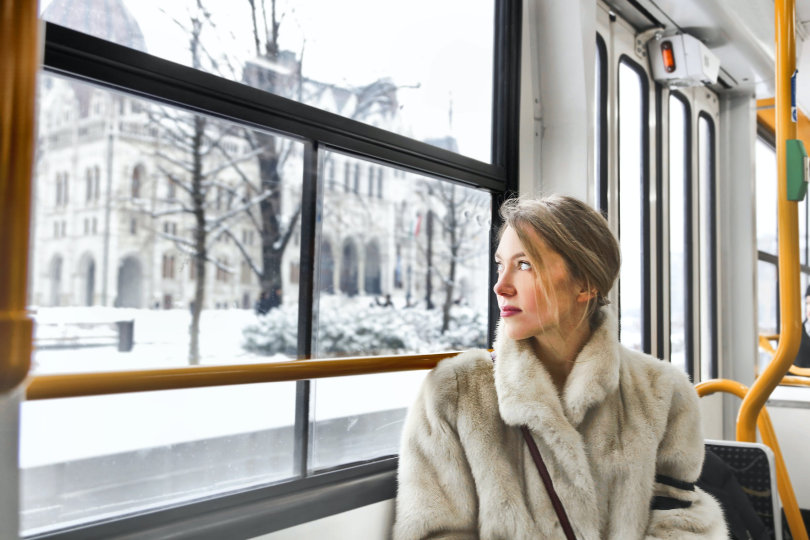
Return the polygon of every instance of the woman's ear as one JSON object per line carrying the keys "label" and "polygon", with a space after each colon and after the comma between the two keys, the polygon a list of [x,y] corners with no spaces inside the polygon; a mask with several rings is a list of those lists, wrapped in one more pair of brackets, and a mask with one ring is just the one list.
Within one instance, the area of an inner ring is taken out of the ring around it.
{"label": "woman's ear", "polygon": [[596,289],[590,289],[583,287],[580,291],[577,296],[577,302],[588,302],[596,298],[598,293]]}

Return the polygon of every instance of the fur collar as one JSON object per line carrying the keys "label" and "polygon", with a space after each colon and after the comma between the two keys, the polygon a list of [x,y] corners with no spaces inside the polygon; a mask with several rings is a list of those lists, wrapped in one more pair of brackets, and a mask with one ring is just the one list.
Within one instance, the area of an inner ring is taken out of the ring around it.
{"label": "fur collar", "polygon": [[616,317],[610,308],[602,308],[600,320],[591,337],[577,357],[560,398],[550,376],[532,350],[529,340],[516,341],[507,337],[502,322],[498,327],[497,338],[494,348],[496,355],[495,378],[501,415],[509,425],[527,425],[536,431],[550,420],[565,420],[576,428],[582,421],[590,408],[598,405],[618,387],[620,367]]}

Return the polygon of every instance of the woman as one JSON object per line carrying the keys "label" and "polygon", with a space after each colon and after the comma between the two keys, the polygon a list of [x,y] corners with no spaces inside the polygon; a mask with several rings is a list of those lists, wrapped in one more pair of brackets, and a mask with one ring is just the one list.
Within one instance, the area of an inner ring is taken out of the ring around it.
{"label": "woman", "polygon": [[605,299],[617,276],[620,262],[619,246],[601,215],[574,198],[554,196],[542,200],[510,200],[500,209],[504,222],[496,255],[499,278],[494,288],[502,314],[493,355],[480,349],[443,361],[429,374],[409,415],[403,432],[394,539],[425,538],[566,538],[554,508],[528,444],[535,443],[577,539],[692,538],[728,538],[719,504],[693,484],[700,474],[704,450],[698,415],[697,395],[686,376],[671,365],[622,346],[618,341],[616,320]]}

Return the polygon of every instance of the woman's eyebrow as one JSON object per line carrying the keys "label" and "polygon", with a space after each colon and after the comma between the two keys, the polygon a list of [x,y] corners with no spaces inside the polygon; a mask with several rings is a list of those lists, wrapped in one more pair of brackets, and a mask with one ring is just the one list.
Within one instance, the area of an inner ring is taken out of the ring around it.
{"label": "woman's eyebrow", "polygon": [[[516,253],[509,257],[510,259],[514,259],[523,257],[527,257],[525,253],[521,251],[521,252]],[[502,255],[496,252],[494,256],[495,259],[503,259]]]}

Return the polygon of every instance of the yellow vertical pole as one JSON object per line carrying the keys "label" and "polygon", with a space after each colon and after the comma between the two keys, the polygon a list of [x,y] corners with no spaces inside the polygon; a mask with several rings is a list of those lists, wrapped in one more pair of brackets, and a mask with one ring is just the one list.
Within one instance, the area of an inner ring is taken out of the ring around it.
{"label": "yellow vertical pole", "polygon": [[[755,423],[771,393],[791,367],[799,348],[802,316],[800,304],[799,273],[798,212],[797,202],[787,200],[787,179],[786,140],[796,138],[796,127],[791,114],[792,96],[791,79],[795,71],[796,58],[795,41],[795,0],[775,0],[776,71],[775,122],[777,172],[777,190],[780,322],[780,339],[772,360],[745,395],[737,419],[737,440],[747,442],[755,442]],[[808,534],[791,489],[786,499],[785,514],[793,537],[797,540],[808,540]],[[787,471],[778,471],[779,489],[784,491],[791,487]]]}
{"label": "yellow vertical pole", "polygon": [[26,310],[26,303],[31,202],[31,184],[35,138],[35,110],[36,76],[38,65],[38,28],[36,0],[1,0],[0,5],[0,65],[3,71],[0,77],[0,393],[12,389],[24,379],[30,367],[33,322]]}
{"label": "yellow vertical pole", "polygon": [[775,0],[776,67],[776,105],[775,109],[777,178],[778,201],[777,206],[778,215],[780,328],[780,340],[772,361],[752,386],[743,401],[737,418],[737,440],[755,442],[755,422],[768,397],[787,372],[798,351],[800,341],[801,319],[799,280],[798,217],[797,202],[787,200],[786,139],[795,139],[796,127],[791,118],[791,78],[795,70],[795,0]]}

